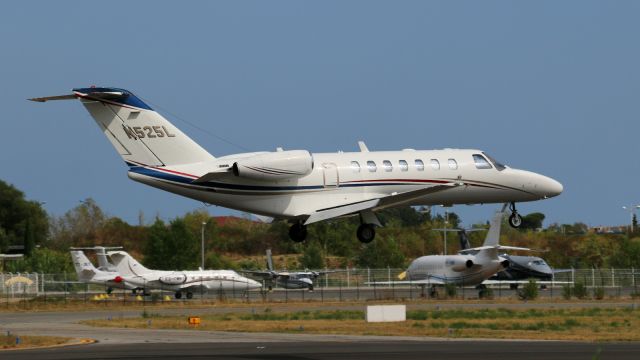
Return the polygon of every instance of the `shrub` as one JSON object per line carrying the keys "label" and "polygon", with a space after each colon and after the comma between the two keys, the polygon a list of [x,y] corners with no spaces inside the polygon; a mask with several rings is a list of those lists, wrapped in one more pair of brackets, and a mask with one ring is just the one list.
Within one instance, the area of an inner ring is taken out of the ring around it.
{"label": "shrub", "polygon": [[457,293],[457,289],[455,284],[449,283],[445,285],[445,293],[448,298],[453,298],[455,297]]}
{"label": "shrub", "polygon": [[605,294],[604,288],[602,287],[597,287],[593,289],[593,297],[598,300],[602,300],[604,298]]}
{"label": "shrub", "polygon": [[576,298],[580,299],[584,299],[586,298],[588,294],[586,285],[580,282],[576,282],[573,287],[573,294]]}
{"label": "shrub", "polygon": [[532,300],[537,298],[539,294],[538,291],[538,286],[537,282],[533,279],[530,279],[523,287],[518,293],[519,297],[523,300]]}
{"label": "shrub", "polygon": [[562,295],[565,300],[570,300],[573,294],[573,289],[571,285],[569,284],[567,284],[563,286],[562,291]]}

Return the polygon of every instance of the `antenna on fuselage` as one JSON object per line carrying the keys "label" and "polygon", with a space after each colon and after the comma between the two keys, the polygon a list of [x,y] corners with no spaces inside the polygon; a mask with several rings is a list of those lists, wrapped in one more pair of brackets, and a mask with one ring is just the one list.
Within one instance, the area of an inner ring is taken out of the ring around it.
{"label": "antenna on fuselage", "polygon": [[360,150],[360,152],[369,152],[369,150],[364,141],[358,141],[358,145]]}

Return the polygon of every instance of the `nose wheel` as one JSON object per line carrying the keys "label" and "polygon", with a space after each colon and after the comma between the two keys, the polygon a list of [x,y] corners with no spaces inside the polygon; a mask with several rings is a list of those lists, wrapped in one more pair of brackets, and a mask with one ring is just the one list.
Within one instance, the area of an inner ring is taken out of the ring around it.
{"label": "nose wheel", "polygon": [[521,216],[520,215],[517,211],[515,205],[515,203],[511,202],[513,203],[510,203],[509,207],[512,213],[509,217],[509,223],[511,227],[515,228],[519,228],[522,224],[523,221]]}

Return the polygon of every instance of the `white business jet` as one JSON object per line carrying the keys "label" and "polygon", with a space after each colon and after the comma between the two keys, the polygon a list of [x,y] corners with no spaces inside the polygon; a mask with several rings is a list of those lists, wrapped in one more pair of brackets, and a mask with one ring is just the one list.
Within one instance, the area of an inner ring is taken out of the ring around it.
{"label": "white business jet", "polygon": [[559,195],[563,189],[562,185],[553,179],[536,173],[510,168],[493,159],[483,151],[463,149],[382,151],[370,152],[363,142],[359,142],[360,152],[314,153],[304,150],[246,153],[214,157],[140,99],[126,89],[91,87],[72,89],[73,94],[29,99],[38,102],[53,100],[79,99],[129,167],[129,177],[136,181],[203,202],[291,222],[289,234],[294,241],[303,241],[307,234],[306,225],[327,219],[358,215],[362,224],[357,229],[357,238],[364,243],[374,240],[376,226],[381,226],[375,212],[385,208],[400,206],[472,204],[483,203],[510,203],[510,224],[516,228],[522,223],[514,203],[544,199]]}
{"label": "white business jet", "polygon": [[175,271],[153,270],[147,269],[127,253],[123,251],[113,251],[108,253],[122,280],[137,287],[145,290],[152,289],[158,289],[174,291],[176,299],[180,299],[185,291],[187,299],[192,299],[194,291],[222,290],[227,291],[246,291],[261,288],[261,284],[254,280],[242,276],[231,270],[208,270],[186,271]]}

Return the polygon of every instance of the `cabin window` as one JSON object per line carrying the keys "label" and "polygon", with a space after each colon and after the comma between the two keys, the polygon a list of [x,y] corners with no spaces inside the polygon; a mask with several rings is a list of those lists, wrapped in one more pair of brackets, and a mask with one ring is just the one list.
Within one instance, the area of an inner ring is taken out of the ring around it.
{"label": "cabin window", "polygon": [[458,165],[455,159],[450,158],[449,160],[448,158],[448,165],[451,170],[456,170],[458,167]]}
{"label": "cabin window", "polygon": [[390,172],[394,169],[393,168],[391,161],[385,160],[383,162],[383,167],[385,172]]}
{"label": "cabin window", "polygon": [[399,167],[401,171],[408,171],[408,165],[407,161],[403,160],[399,160]]}
{"label": "cabin window", "polygon": [[440,164],[438,160],[436,159],[432,159],[430,160],[431,168],[434,170],[439,170],[440,168]]}
{"label": "cabin window", "polygon": [[424,164],[422,160],[416,158],[415,163],[416,170],[421,171],[425,170],[424,169]]}
{"label": "cabin window", "polygon": [[481,155],[479,154],[473,154],[473,157],[475,165],[477,169],[491,169],[492,167],[488,160]]}
{"label": "cabin window", "polygon": [[367,167],[370,173],[371,172],[375,172],[377,171],[377,167],[375,162],[373,161],[367,161]]}
{"label": "cabin window", "polygon": [[356,161],[351,161],[351,166],[350,166],[353,172],[358,173],[360,172],[361,168],[360,169],[360,164]]}

